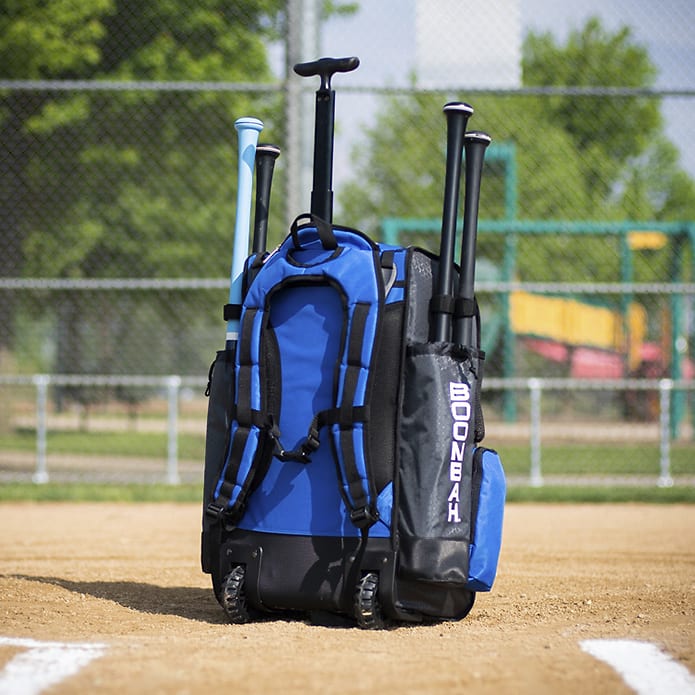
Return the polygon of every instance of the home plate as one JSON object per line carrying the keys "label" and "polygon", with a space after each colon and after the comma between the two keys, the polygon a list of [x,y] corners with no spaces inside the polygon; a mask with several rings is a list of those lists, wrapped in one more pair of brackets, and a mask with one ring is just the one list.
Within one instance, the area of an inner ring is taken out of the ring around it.
{"label": "home plate", "polygon": [[608,664],[621,675],[627,685],[640,695],[695,695],[695,678],[686,667],[669,656],[652,643],[632,640],[593,639],[580,642],[581,649],[592,656]]}

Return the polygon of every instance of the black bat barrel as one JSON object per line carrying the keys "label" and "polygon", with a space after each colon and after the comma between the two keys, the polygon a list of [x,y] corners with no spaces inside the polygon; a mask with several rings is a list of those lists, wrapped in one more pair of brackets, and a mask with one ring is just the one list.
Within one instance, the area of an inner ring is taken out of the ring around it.
{"label": "black bat barrel", "polygon": [[453,286],[453,275],[454,255],[461,175],[461,163],[465,131],[468,120],[473,113],[473,108],[468,104],[457,102],[446,103],[443,110],[447,118],[447,151],[439,266],[436,290],[430,305],[431,317],[430,341],[435,342],[450,341],[451,321],[454,305]]}
{"label": "black bat barrel", "polygon": [[476,131],[465,134],[465,194],[463,228],[460,263],[461,271],[457,296],[457,302],[461,308],[454,323],[453,342],[471,346],[476,319],[471,307],[474,300],[475,266],[478,216],[482,174],[485,151],[491,140],[490,135]]}

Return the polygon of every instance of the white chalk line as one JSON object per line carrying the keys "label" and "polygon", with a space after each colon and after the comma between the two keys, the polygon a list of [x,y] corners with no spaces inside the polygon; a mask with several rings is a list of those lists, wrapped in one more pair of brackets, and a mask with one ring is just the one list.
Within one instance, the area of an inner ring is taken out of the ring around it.
{"label": "white chalk line", "polygon": [[[92,661],[103,655],[107,645],[96,643],[78,643],[46,642],[29,639],[0,637],[0,646],[18,647],[25,650],[12,658],[0,673],[0,695],[35,695],[73,675]],[[652,643],[633,640],[593,639],[580,642],[580,646],[583,651],[611,666],[638,695],[695,695],[695,678],[685,666],[676,661]]]}
{"label": "white chalk line", "polygon": [[654,643],[633,640],[593,639],[580,642],[581,649],[595,658],[605,662],[621,675],[626,684],[639,695],[695,695],[695,678],[686,667],[662,651]]}
{"label": "white chalk line", "polygon": [[46,642],[29,639],[0,637],[0,646],[16,647],[25,650],[11,658],[0,672],[0,695],[37,695],[46,689],[77,673],[89,663],[103,655],[107,648],[105,644],[91,643],[78,643]]}

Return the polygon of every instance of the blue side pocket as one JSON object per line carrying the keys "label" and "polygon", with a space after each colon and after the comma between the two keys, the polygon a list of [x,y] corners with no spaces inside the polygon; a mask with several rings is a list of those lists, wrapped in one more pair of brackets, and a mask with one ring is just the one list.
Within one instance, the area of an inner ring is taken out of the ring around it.
{"label": "blue side pocket", "polygon": [[[506,482],[503,468],[497,452],[480,446],[474,453],[473,470],[474,489],[472,541],[470,545],[468,581],[466,587],[470,590],[479,592],[490,591],[495,578],[502,539],[503,516],[506,493]],[[479,491],[476,496],[476,489],[479,483]]]}

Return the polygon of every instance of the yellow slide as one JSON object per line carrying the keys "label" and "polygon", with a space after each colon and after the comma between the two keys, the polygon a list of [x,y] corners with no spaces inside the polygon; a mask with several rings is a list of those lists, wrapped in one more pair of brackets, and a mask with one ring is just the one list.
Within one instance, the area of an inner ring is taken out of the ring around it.
{"label": "yellow slide", "polygon": [[539,295],[521,291],[511,292],[510,304],[511,326],[514,333],[554,341],[570,346],[589,347],[624,354],[628,351],[630,368],[636,368],[640,361],[640,350],[646,336],[647,320],[646,311],[642,305],[635,302],[630,304],[626,323],[619,311],[582,302],[574,299]]}

